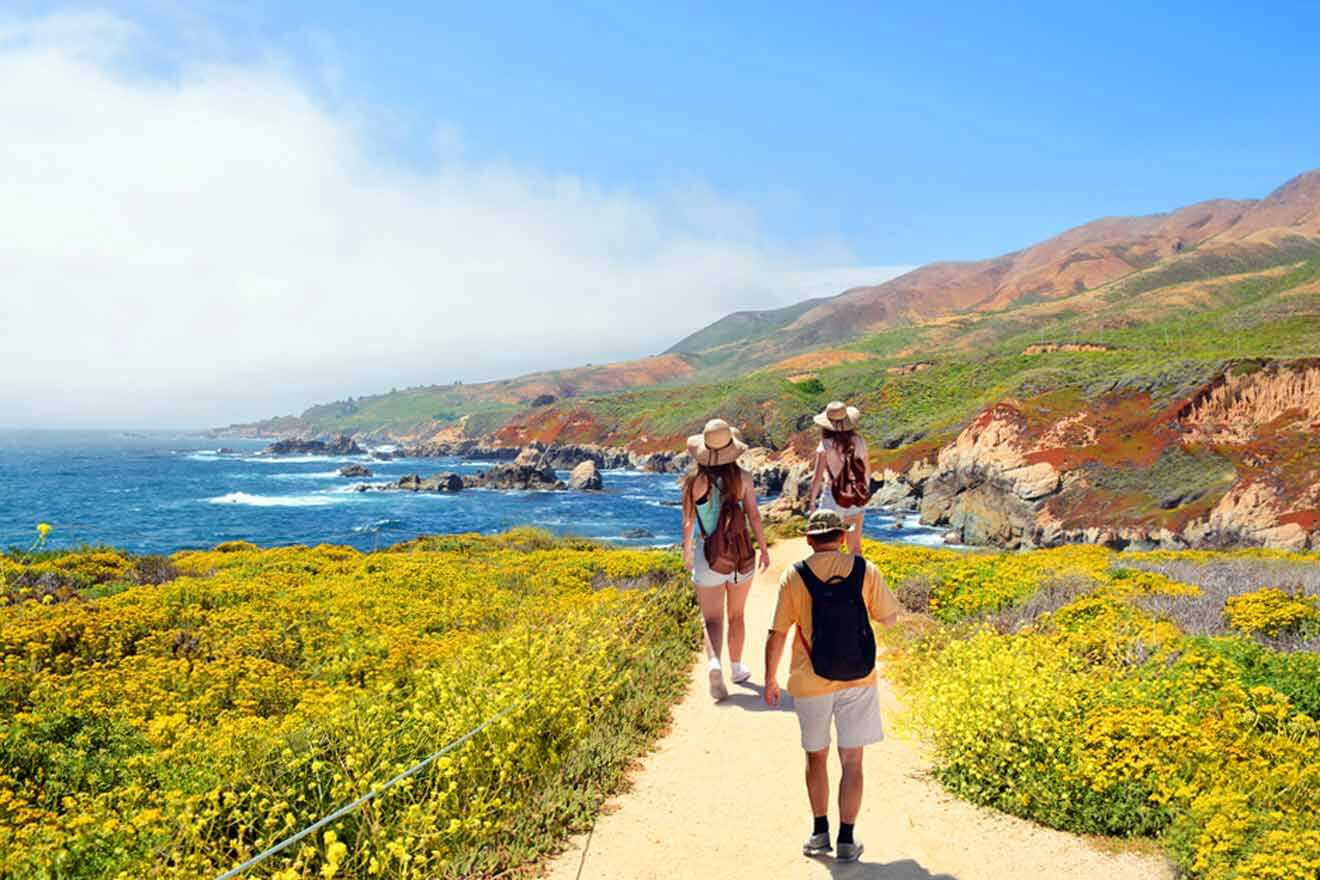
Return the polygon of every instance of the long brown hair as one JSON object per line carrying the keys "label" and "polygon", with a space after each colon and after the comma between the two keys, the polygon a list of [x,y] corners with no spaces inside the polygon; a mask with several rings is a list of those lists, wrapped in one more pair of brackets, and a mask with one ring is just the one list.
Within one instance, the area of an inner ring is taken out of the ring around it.
{"label": "long brown hair", "polygon": [[826,428],[822,428],[823,439],[834,443],[835,447],[842,452],[846,450],[854,447],[856,434],[855,430],[838,431]]}
{"label": "long brown hair", "polygon": [[742,469],[735,461],[723,465],[713,466],[694,464],[684,476],[681,482],[682,488],[682,503],[685,520],[694,518],[696,505],[695,490],[696,479],[700,474],[706,477],[709,485],[718,485],[723,497],[741,498],[743,490]]}

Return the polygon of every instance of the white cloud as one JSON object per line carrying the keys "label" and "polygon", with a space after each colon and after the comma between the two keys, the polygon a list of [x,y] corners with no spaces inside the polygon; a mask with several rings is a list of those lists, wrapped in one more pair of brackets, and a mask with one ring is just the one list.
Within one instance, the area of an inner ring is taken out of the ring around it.
{"label": "white cloud", "polygon": [[[450,160],[425,172],[386,162],[371,147],[369,118],[358,108],[327,106],[281,62],[191,63],[154,75],[132,64],[143,38],[128,21],[97,13],[0,22],[0,292],[6,314],[0,332],[0,425],[211,425],[299,409],[313,402],[401,385],[478,378],[653,352],[733,309],[776,306],[861,282],[854,269],[832,276],[820,270],[839,251],[788,252],[761,239],[754,212],[697,183],[655,197],[593,185],[590,181],[459,159],[460,126],[437,123],[436,139]],[[882,279],[880,268],[863,270],[867,284]],[[819,286],[845,276],[852,280],[831,290]]]}

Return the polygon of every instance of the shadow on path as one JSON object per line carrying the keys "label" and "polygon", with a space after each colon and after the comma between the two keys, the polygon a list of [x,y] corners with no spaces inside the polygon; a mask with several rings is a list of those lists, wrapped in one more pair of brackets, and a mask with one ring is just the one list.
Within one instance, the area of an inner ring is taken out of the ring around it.
{"label": "shadow on path", "polygon": [[716,704],[720,708],[736,707],[750,712],[772,712],[792,710],[792,704],[791,697],[785,693],[783,697],[783,701],[779,709],[773,709],[764,703],[764,686],[748,682],[735,685],[728,698]]}
{"label": "shadow on path", "polygon": [[933,874],[916,861],[909,859],[886,863],[869,863],[865,861],[843,864],[827,859],[819,859],[820,863],[826,866],[834,880],[958,880],[952,875],[943,873]]}

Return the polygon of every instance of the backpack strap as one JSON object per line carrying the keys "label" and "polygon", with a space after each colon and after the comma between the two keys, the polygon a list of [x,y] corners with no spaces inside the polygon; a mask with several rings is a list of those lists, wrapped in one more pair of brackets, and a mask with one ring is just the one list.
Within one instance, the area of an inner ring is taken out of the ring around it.
{"label": "backpack strap", "polygon": [[865,578],[867,561],[862,555],[856,555],[854,559],[853,566],[848,576],[847,581],[850,585],[860,588],[863,586]]}
{"label": "backpack strap", "polygon": [[802,579],[810,595],[814,595],[817,590],[824,586],[823,582],[819,579],[811,569],[806,560],[801,560],[793,566]]}
{"label": "backpack strap", "polygon": [[[719,480],[708,477],[708,483],[706,496],[708,500],[712,489],[719,491],[721,502],[721,511],[725,501],[725,494]],[[699,510],[694,502],[694,516],[699,530],[704,540],[710,537],[706,531]]]}

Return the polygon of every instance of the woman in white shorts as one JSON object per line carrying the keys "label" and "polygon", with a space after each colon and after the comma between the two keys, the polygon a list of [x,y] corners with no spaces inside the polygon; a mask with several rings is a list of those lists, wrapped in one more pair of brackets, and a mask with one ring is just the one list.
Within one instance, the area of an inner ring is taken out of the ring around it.
{"label": "woman in white shorts", "polygon": [[760,548],[760,570],[768,568],[770,559],[759,513],[752,477],[737,464],[737,459],[747,448],[738,431],[719,418],[707,423],[702,433],[688,438],[688,451],[695,464],[682,480],[683,500],[683,549],[685,566],[692,572],[695,589],[705,625],[710,693],[717,700],[727,697],[721,662],[725,633],[726,602],[728,619],[727,644],[733,682],[741,683],[750,679],[752,672],[741,662],[745,640],[744,608],[757,566],[748,563],[746,570],[723,574],[712,570],[704,552],[704,537],[716,532],[725,498],[734,498],[744,514],[738,519],[744,529],[748,523]]}
{"label": "woman in white shorts", "polygon": [[865,484],[869,487],[871,477],[867,445],[856,429],[860,422],[860,410],[837,401],[829,404],[825,411],[815,416],[813,420],[822,430],[822,439],[816,450],[817,460],[808,496],[807,516],[819,508],[835,511],[852,528],[847,534],[847,545],[850,553],[860,554],[865,505],[845,506],[834,498],[833,485],[836,477],[843,472],[846,454],[850,451],[865,464]]}

